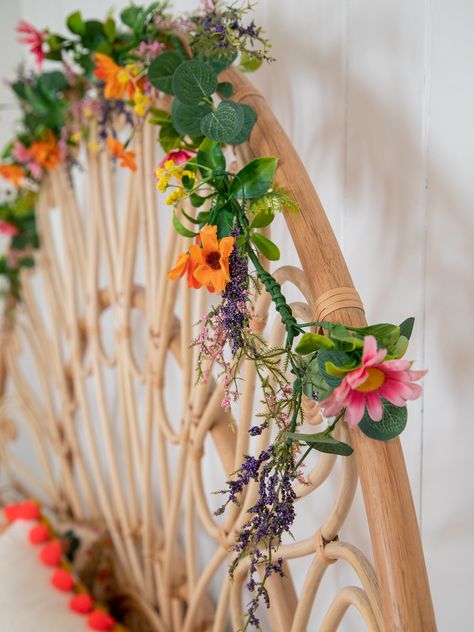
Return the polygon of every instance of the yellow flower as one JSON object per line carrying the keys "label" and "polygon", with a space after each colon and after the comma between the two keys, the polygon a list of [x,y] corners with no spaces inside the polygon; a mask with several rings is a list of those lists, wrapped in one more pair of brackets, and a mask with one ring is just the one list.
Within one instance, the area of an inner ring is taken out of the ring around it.
{"label": "yellow flower", "polygon": [[169,195],[165,201],[167,205],[172,205],[174,204],[185,196],[185,192],[183,188],[179,187]]}
{"label": "yellow flower", "polygon": [[190,178],[188,179],[196,180],[197,178],[196,174],[193,172],[189,170],[183,170],[181,176],[181,178],[186,177]]}
{"label": "yellow flower", "polygon": [[149,101],[149,97],[143,94],[140,88],[136,87],[133,97],[134,107],[135,112],[140,116],[144,116],[146,113],[146,109]]}
{"label": "yellow flower", "polygon": [[79,143],[82,137],[82,135],[80,131],[78,131],[71,135],[71,140],[75,143]]}
{"label": "yellow flower", "polygon": [[168,186],[171,177],[165,168],[157,168],[155,172],[156,176],[158,180],[157,184],[157,188],[161,193],[165,192]]}
{"label": "yellow flower", "polygon": [[94,153],[98,153],[99,152],[101,148],[99,144],[91,141],[87,145],[89,150]]}

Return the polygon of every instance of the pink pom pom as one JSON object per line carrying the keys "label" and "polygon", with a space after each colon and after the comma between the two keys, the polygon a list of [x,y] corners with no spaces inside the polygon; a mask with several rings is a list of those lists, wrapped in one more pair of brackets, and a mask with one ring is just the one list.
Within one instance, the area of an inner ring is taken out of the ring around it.
{"label": "pink pom pom", "polygon": [[41,514],[38,504],[31,500],[27,500],[20,504],[19,515],[19,519],[27,521],[40,520]]}
{"label": "pink pom pom", "polygon": [[88,619],[88,625],[91,629],[95,630],[104,631],[111,631],[115,624],[114,620],[111,616],[104,612],[99,610],[94,610],[91,614]]}
{"label": "pink pom pom", "polygon": [[4,507],[4,514],[5,518],[8,522],[12,522],[18,519],[19,517],[20,509],[21,505],[19,504],[11,504]]}
{"label": "pink pom pom", "polygon": [[93,609],[93,601],[91,596],[87,593],[82,593],[73,596],[70,601],[69,604],[70,609],[75,612],[81,614],[89,614]]}
{"label": "pink pom pom", "polygon": [[44,565],[53,567],[54,566],[59,566],[61,560],[62,552],[62,545],[60,541],[56,539],[51,541],[45,545],[42,549],[40,553],[40,559]]}
{"label": "pink pom pom", "polygon": [[63,592],[70,592],[74,587],[75,583],[73,578],[70,572],[62,568],[58,568],[54,573],[51,579],[51,582],[54,587]]}
{"label": "pink pom pom", "polygon": [[44,543],[49,541],[50,537],[50,532],[47,526],[43,524],[39,524],[33,527],[32,527],[29,533],[29,540],[31,544],[36,545]]}

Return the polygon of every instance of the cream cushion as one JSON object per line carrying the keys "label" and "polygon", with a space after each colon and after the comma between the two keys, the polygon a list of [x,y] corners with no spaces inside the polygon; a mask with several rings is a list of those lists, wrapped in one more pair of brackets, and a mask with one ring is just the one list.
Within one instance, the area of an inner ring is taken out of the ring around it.
{"label": "cream cushion", "polygon": [[87,617],[71,612],[69,608],[70,593],[60,592],[51,585],[50,580],[54,570],[43,565],[38,558],[41,547],[31,545],[27,536],[34,523],[19,521],[9,526],[0,536],[0,632],[84,632],[88,630]]}

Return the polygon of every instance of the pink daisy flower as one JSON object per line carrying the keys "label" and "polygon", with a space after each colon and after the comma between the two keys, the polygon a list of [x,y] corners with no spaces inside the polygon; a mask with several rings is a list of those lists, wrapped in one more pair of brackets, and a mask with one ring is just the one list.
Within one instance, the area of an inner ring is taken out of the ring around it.
{"label": "pink daisy flower", "polygon": [[36,29],[30,24],[22,19],[18,24],[16,31],[22,36],[18,41],[30,46],[30,52],[34,55],[37,66],[40,70],[45,57],[45,54],[43,50],[43,45],[45,38],[45,33]]}
{"label": "pink daisy flower", "polygon": [[340,385],[336,387],[330,396],[319,404],[327,417],[335,416],[345,407],[345,419],[352,428],[361,422],[366,406],[369,415],[373,421],[381,421],[383,414],[382,397],[394,405],[401,407],[405,405],[407,400],[414,400],[421,396],[422,386],[412,383],[426,375],[426,370],[416,371],[410,370],[411,363],[406,360],[398,359],[383,361],[387,353],[386,349],[377,349],[377,343],[374,336],[366,336],[364,343],[361,366],[345,375]]}
{"label": "pink daisy flower", "polygon": [[166,161],[172,160],[175,165],[180,165],[185,163],[195,156],[196,156],[196,152],[183,149],[178,150],[174,150],[169,152],[163,159],[159,164],[159,167],[164,168]]}
{"label": "pink daisy flower", "polygon": [[12,237],[18,234],[19,232],[18,228],[12,224],[4,220],[0,220],[0,234],[1,234]]}

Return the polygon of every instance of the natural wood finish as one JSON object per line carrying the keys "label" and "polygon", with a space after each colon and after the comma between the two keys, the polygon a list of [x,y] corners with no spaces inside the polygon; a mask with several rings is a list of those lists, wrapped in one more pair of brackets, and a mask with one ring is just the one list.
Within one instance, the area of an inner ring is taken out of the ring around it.
{"label": "natural wood finish", "polygon": [[[84,202],[79,204],[75,179],[62,167],[51,173],[42,187],[36,214],[41,243],[35,271],[22,271],[23,297],[15,327],[3,330],[0,364],[0,418],[13,419],[30,433],[43,473],[35,488],[57,512],[79,519],[98,517],[106,525],[114,545],[121,586],[152,628],[164,632],[221,632],[230,624],[236,631],[242,621],[249,559],[240,561],[232,584],[226,573],[213,603],[208,590],[231,555],[231,550],[258,494],[258,484],[251,483],[242,495],[240,506],[230,505],[222,519],[215,517],[203,466],[212,445],[223,467],[213,470],[212,488],[219,489],[240,465],[245,454],[266,449],[273,433],[271,427],[253,439],[248,432],[259,409],[256,367],[249,361],[240,366],[242,392],[235,426],[220,405],[224,388],[211,363],[208,383],[195,384],[197,349],[190,346],[197,333],[192,325],[208,310],[207,293],[189,291],[184,282],[169,283],[166,272],[188,243],[171,228],[162,236],[163,209],[158,210],[153,178],[157,129],[138,118],[131,148],[136,151],[138,170],[134,173],[114,168],[107,152],[84,147],[82,152],[87,175]],[[355,570],[362,588],[341,588],[325,616],[322,630],[335,630],[350,604],[359,609],[370,629],[379,632],[434,630],[418,532],[399,443],[375,444],[356,432],[352,435],[357,457],[344,458],[339,469],[334,455],[319,455],[307,477],[310,484],[294,483],[299,499],[314,493],[330,478],[338,477],[332,506],[308,527],[304,539],[281,545],[274,555],[283,559],[285,579],[273,576],[267,585],[271,600],[269,615],[273,632],[303,632],[307,627],[319,585],[334,560]],[[298,320],[309,321],[320,298],[325,311],[329,310],[327,290],[342,288],[345,307],[357,307],[349,274],[320,203],[297,155],[261,96],[247,80],[233,70],[228,74],[237,89],[237,98],[248,101],[260,115],[249,145],[238,153],[280,156],[279,179],[301,206],[301,213],[287,217],[305,271],[286,265],[273,272],[278,283],[296,286],[303,298],[290,304]],[[360,470],[377,566],[377,575],[361,550],[335,540],[353,503],[358,477]],[[252,326],[272,345],[281,346],[286,332],[278,318],[269,318],[272,303],[267,292],[253,296]],[[5,441],[0,441],[0,457],[4,468],[34,487],[34,473],[10,451],[11,421],[3,427]],[[305,556],[313,558],[301,594],[296,593],[290,571],[292,560]],[[33,386],[21,370],[20,357],[27,348],[38,378]],[[332,315],[348,322],[362,324],[361,311],[351,308]],[[200,547],[204,531],[215,545],[212,554],[202,561]],[[308,421],[322,423],[317,408],[307,401]],[[7,367],[10,385],[2,398],[3,366]],[[38,304],[33,279],[42,283],[42,304]],[[349,441],[349,429],[341,424],[337,436]],[[92,120],[89,138],[96,141],[97,127]],[[184,403],[179,417],[173,404],[178,399]],[[133,322],[137,311],[141,315],[142,327]],[[141,338],[143,354],[137,353],[137,339]],[[112,375],[116,394],[109,388]],[[170,107],[168,99],[157,106]],[[135,274],[140,257],[142,270]]]}
{"label": "natural wood finish", "polygon": [[[433,632],[436,628],[428,580],[419,531],[406,468],[399,439],[384,443],[370,440],[357,429],[350,432],[355,451],[367,514],[378,577],[381,590],[385,632]],[[235,87],[234,98],[253,107],[258,117],[245,154],[246,159],[258,156],[279,156],[278,185],[285,188],[302,209],[298,214],[286,214],[286,220],[310,286],[313,303],[328,290],[341,287],[353,287],[353,283],[329,222],[311,181],[298,155],[264,99],[243,75],[232,69],[225,74]],[[338,320],[354,326],[364,326],[366,322],[361,311],[348,308],[331,314],[331,320]]]}

